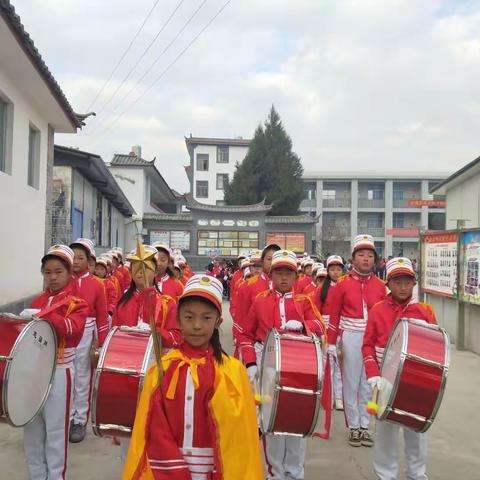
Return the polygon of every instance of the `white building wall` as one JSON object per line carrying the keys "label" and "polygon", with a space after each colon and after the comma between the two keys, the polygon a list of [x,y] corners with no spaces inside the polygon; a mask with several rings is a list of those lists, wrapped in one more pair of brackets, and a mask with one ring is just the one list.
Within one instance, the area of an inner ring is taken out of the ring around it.
{"label": "white building wall", "polygon": [[466,220],[466,227],[474,228],[480,226],[480,172],[447,191],[447,208],[446,215],[447,229],[453,229],[457,227],[457,220]]}
{"label": "white building wall", "polygon": [[[236,162],[241,163],[244,159],[248,151],[248,147],[238,146],[229,146],[229,163],[217,163],[217,145],[199,145],[194,149],[193,170],[193,195],[195,199],[202,203],[215,205],[217,201],[223,201],[224,197],[224,190],[217,190],[216,186],[217,174],[228,174],[229,181],[232,181],[235,170]],[[209,154],[209,167],[208,171],[197,171],[197,154]],[[204,181],[208,181],[208,198],[201,198],[197,197],[196,186],[197,180]]]}
{"label": "white building wall", "polygon": [[135,211],[138,218],[142,218],[145,210],[145,174],[142,168],[135,169],[126,167],[126,168],[111,166],[109,168],[116,181]]}
{"label": "white building wall", "polygon": [[[38,293],[42,288],[42,280],[40,272],[40,261],[45,251],[45,228],[48,125],[42,116],[16,87],[14,83],[0,70],[0,92],[13,106],[11,165],[11,175],[0,171],[0,198],[1,202],[0,215],[0,258],[1,262],[0,285],[0,306]],[[29,126],[31,122],[40,132],[40,146],[39,189],[27,185]],[[23,245],[21,263],[16,253],[19,245]]]}

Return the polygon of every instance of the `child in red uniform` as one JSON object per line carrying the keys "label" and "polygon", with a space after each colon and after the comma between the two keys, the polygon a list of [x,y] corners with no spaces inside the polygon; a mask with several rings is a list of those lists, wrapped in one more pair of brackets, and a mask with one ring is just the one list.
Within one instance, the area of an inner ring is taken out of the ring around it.
{"label": "child in red uniform", "polygon": [[112,280],[107,274],[108,262],[107,258],[100,256],[96,261],[94,274],[96,278],[101,279],[105,287],[107,302],[107,310],[109,317],[109,325],[111,325],[111,320],[115,311],[116,307],[119,297],[119,293],[116,284]]}
{"label": "child in red uniform", "polygon": [[45,405],[31,423],[24,427],[24,445],[27,463],[29,480],[65,479],[67,464],[67,454],[70,419],[70,405],[73,383],[73,366],[75,355],[75,348],[81,339],[89,309],[85,301],[74,296],[71,283],[71,278],[74,254],[70,248],[64,245],[53,245],[42,259],[42,271],[45,287],[45,291],[32,301],[31,308],[21,313],[34,314],[50,322],[55,330],[58,342],[57,364],[52,384]]}
{"label": "child in red uniform", "polygon": [[[113,326],[130,326],[149,330],[150,326],[147,318],[148,314],[145,310],[146,303],[142,292],[149,286],[154,285],[154,279],[157,266],[156,259],[156,248],[145,244],[143,247],[146,253],[152,254],[144,269],[142,262],[138,260],[138,253],[134,256],[128,256],[127,258],[131,263],[131,272],[132,280],[130,285],[118,302],[117,307],[113,321]],[[177,347],[181,342],[181,337],[180,330],[176,322],[176,303],[174,299],[168,296],[157,292],[153,308],[157,330],[161,334],[163,347],[168,348]],[[147,278],[145,282],[144,272]]]}
{"label": "child in red uniform", "polygon": [[[253,303],[244,324],[243,332],[239,336],[242,358],[246,366],[250,381],[254,384],[258,374],[258,365],[260,364],[263,347],[268,332],[273,328],[299,332],[308,327],[310,331],[320,336],[324,333],[323,322],[314,312],[315,308],[309,298],[304,295],[296,295],[293,290],[297,275],[296,257],[294,253],[286,250],[279,250],[274,253],[272,260],[270,273],[272,284],[271,288],[258,294]],[[265,457],[267,464],[268,479],[290,479],[295,480],[304,478],[304,464],[306,449],[306,439],[300,437],[267,435],[265,439]]]}
{"label": "child in red uniform", "polygon": [[342,375],[344,408],[347,425],[349,429],[348,443],[352,446],[357,447],[363,446],[370,447],[374,444],[369,430],[370,418],[365,409],[371,395],[371,389],[366,380],[361,349],[369,311],[376,303],[384,299],[386,295],[386,288],[384,283],[372,273],[377,255],[373,238],[369,235],[358,235],[354,240],[353,252],[352,256],[353,268],[348,274],[340,278],[332,291],[328,334],[329,352],[336,357],[336,344],[339,333],[341,333],[342,351]]}
{"label": "child in red uniform", "polygon": [[90,356],[91,345],[94,339],[96,330],[99,345],[101,348],[109,330],[106,294],[105,288],[101,281],[93,276],[88,269],[88,262],[95,254],[92,240],[80,238],[70,245],[74,252],[73,273],[72,283],[75,293],[86,301],[90,308],[82,338],[76,349],[75,364],[74,390],[72,404],[72,424],[70,432],[70,441],[74,443],[80,442],[85,438],[86,428],[90,407],[90,396],[93,373]]}
{"label": "child in red uniform", "polygon": [[173,349],[162,358],[164,372],[163,380],[159,380],[157,365],[147,375],[137,411],[129,452],[122,480],[259,480],[263,478],[253,396],[243,364],[222,352],[218,331],[221,321],[223,284],[215,278],[204,275],[195,275],[187,283],[179,302],[177,319],[185,342],[177,349]]}
{"label": "child in red uniform", "polygon": [[165,245],[160,242],[156,242],[153,246],[157,249],[157,269],[155,281],[159,291],[164,295],[168,295],[177,301],[183,290],[183,286],[180,281],[176,280],[173,272],[171,263],[172,259],[170,249]]}
{"label": "child in red uniform", "polygon": [[[386,380],[381,377],[379,368],[388,339],[396,321],[400,318],[423,321],[430,324],[437,324],[431,305],[419,303],[412,300],[413,289],[416,283],[414,270],[411,261],[406,258],[393,258],[386,263],[387,285],[391,292],[384,300],[376,304],[370,311],[362,349],[367,378],[370,385],[381,390],[385,385]],[[374,449],[374,470],[379,480],[394,480],[398,479],[399,457],[399,437],[400,425],[383,421],[377,423],[375,448]],[[426,480],[426,434],[416,432],[403,428],[407,474],[407,478],[413,480]]]}
{"label": "child in red uniform", "polygon": [[[341,256],[333,255],[328,257],[326,262],[327,268],[322,271],[318,270],[317,272],[320,276],[320,280],[312,297],[315,305],[321,313],[327,328],[330,320],[330,305],[332,294],[332,288],[343,274],[343,261]],[[337,410],[343,410],[343,394],[341,372],[338,360],[333,355],[329,355],[330,367],[334,405]]]}
{"label": "child in red uniform", "polygon": [[309,257],[305,257],[301,262],[301,274],[299,274],[295,287],[295,292],[299,294],[306,293],[304,289],[308,289],[308,285],[312,282],[312,271],[314,263],[315,263],[313,259]]}

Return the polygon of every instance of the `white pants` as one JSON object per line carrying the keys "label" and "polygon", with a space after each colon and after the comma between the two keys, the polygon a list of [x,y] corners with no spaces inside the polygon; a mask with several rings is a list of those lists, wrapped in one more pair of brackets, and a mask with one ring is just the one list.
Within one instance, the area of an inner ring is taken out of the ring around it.
{"label": "white pants", "polygon": [[370,417],[366,410],[366,406],[371,397],[371,388],[367,383],[361,349],[362,347],[364,332],[356,332],[344,331],[342,337],[342,351],[343,355],[342,370],[343,392],[345,417],[349,428],[369,428]]}
{"label": "white pants", "polygon": [[[336,359],[331,355],[329,356],[330,362],[330,369],[332,389],[332,396],[334,400],[338,399],[343,400],[343,392],[341,372],[340,367]],[[326,363],[326,353],[324,356],[324,366]]]}
{"label": "white pants", "polygon": [[278,435],[265,435],[263,442],[267,474],[267,480],[302,480],[304,477],[304,468],[307,440],[301,437]]}
{"label": "white pants", "polygon": [[427,449],[426,434],[418,433],[395,424],[382,421],[377,421],[376,426],[376,440],[374,448],[374,470],[379,480],[397,480],[398,476],[399,462],[399,433],[402,428],[405,442],[406,474],[407,480],[425,480],[428,478],[426,474],[426,453]]}
{"label": "white pants", "polygon": [[[263,443],[267,474],[267,480],[300,480],[304,478],[304,468],[307,440],[303,438],[294,436],[274,435],[265,435],[263,439]],[[263,347],[262,343],[256,342],[254,346],[255,348],[257,365],[260,373],[261,362]]]}
{"label": "white pants", "polygon": [[62,366],[58,366],[55,372],[50,392],[43,408],[31,423],[24,427],[24,447],[26,456],[28,475],[28,480],[64,480],[66,475],[69,425],[70,402],[72,394],[72,379],[73,369]]}
{"label": "white pants", "polygon": [[95,326],[85,328],[82,338],[77,347],[74,364],[75,368],[73,398],[71,412],[71,418],[75,424],[84,425],[87,423],[90,407],[90,399],[93,370],[91,365],[90,352],[95,333]]}

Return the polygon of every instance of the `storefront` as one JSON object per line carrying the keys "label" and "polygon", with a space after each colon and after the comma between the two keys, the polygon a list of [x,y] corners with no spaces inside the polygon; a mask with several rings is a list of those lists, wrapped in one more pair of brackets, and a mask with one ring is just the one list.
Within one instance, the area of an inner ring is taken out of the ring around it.
{"label": "storefront", "polygon": [[144,214],[144,240],[150,243],[161,241],[173,248],[180,248],[195,269],[203,269],[211,258],[234,258],[243,253],[247,254],[252,250],[261,248],[269,243],[277,243],[283,248],[290,249],[299,254],[314,251],[314,229],[317,219],[308,215],[288,216],[267,216],[272,207],[263,203],[239,206],[218,206],[201,204],[190,198],[187,204],[188,213],[174,214]]}

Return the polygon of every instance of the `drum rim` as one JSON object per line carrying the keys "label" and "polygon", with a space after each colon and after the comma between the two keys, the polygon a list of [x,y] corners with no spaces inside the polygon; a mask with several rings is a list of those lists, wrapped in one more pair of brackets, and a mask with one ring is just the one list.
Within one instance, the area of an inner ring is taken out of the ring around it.
{"label": "drum rim", "polygon": [[[151,354],[153,343],[151,332],[136,327],[122,326],[115,326],[110,331],[107,336],[103,345],[102,345],[98,363],[94,373],[94,377],[92,399],[92,412],[91,417],[93,434],[100,437],[105,437],[101,430],[100,426],[105,424],[97,422],[97,412],[98,390],[100,379],[104,364],[107,348],[112,338],[117,331],[123,331],[146,334],[148,333],[149,337],[146,350],[143,359],[141,368],[138,373],[139,377],[139,383],[137,397],[137,406],[144,384],[145,377],[148,369],[148,359]],[[118,425],[118,427],[130,428],[123,425]]]}
{"label": "drum rim", "polygon": [[[262,352],[261,365],[260,388],[260,392],[263,397],[263,367],[267,350],[265,347],[271,336],[273,336],[275,345],[277,346],[275,354],[275,386],[279,386],[280,368],[281,364],[280,347],[280,336],[278,331],[276,328],[272,328],[269,332],[266,339],[265,338],[264,347]],[[269,419],[267,428],[264,430],[264,417],[262,405],[260,407],[261,430],[265,433],[273,433],[273,420],[276,416],[278,405],[278,400],[279,392],[275,387],[273,395],[271,414]]]}
{"label": "drum rim", "polygon": [[[31,423],[43,408],[49,395],[52,385],[57,365],[57,355],[58,345],[56,332],[52,325],[45,319],[33,316],[29,319],[18,316],[12,315],[10,317],[20,320],[25,320],[26,324],[16,339],[10,351],[11,360],[7,361],[7,365],[5,367],[2,394],[2,400],[4,415],[7,421],[11,426],[19,428],[24,427]],[[19,344],[32,326],[39,323],[45,323],[52,332],[54,341],[54,353],[53,366],[49,381],[49,383],[39,407],[29,420],[22,424],[16,424],[11,421],[9,414],[8,400],[7,399],[8,381],[10,376],[11,362],[14,358],[19,348]]]}
{"label": "drum rim", "polygon": [[380,371],[382,373],[386,357],[386,353],[391,345],[393,338],[393,334],[400,324],[404,334],[400,354],[400,364],[395,376],[394,387],[391,392],[385,406],[383,413],[377,417],[379,421],[384,421],[390,412],[395,397],[398,391],[400,378],[403,372],[404,365],[406,358],[408,343],[408,321],[403,318],[399,318],[393,328],[384,351]]}
{"label": "drum rim", "polygon": [[[274,420],[276,417],[280,392],[281,391],[275,388],[271,413],[267,429],[263,430],[264,420],[262,405],[260,407],[261,429],[264,433],[276,435],[286,435],[282,432],[275,432],[274,427]],[[275,386],[280,386],[281,354],[281,342],[282,334],[276,328],[272,328],[268,334],[264,344],[266,345],[271,335],[273,335],[275,343],[277,346],[275,357],[276,361]],[[324,375],[323,362],[323,357],[321,349],[321,342],[317,335],[313,334],[303,336],[309,337],[314,345],[318,361],[322,364],[322,369],[317,369],[317,391],[323,391],[323,382],[321,376],[322,372]],[[311,424],[307,433],[303,434],[290,434],[294,436],[306,438],[311,436],[315,430],[320,410],[321,402],[321,395],[316,395],[315,404],[315,409]],[[261,366],[260,389],[263,385],[262,379],[263,377],[263,367],[266,349],[265,347],[262,352]],[[262,389],[260,394],[263,395]]]}
{"label": "drum rim", "polygon": [[[410,322],[421,326],[425,328],[435,329],[443,334],[445,341],[445,354],[440,387],[434,407],[429,418],[426,418],[424,426],[419,429],[411,429],[420,433],[425,433],[431,427],[440,407],[446,387],[446,382],[449,370],[451,353],[450,348],[450,338],[448,332],[444,329],[437,325],[431,324],[424,324],[404,318],[399,318],[394,326],[392,333],[396,330],[398,324],[403,323],[402,328],[404,331],[404,337],[400,357],[401,358],[400,365],[395,378],[395,387],[391,392],[385,408],[383,414],[377,418],[381,421],[387,420],[391,422],[387,417],[392,411],[393,400],[398,392],[400,378],[403,372],[404,364],[408,354],[407,350],[408,346],[408,326]],[[385,349],[386,353],[393,337],[391,333]],[[382,371],[386,355],[384,354],[380,370]],[[404,426],[401,422],[393,422],[398,423]]]}

